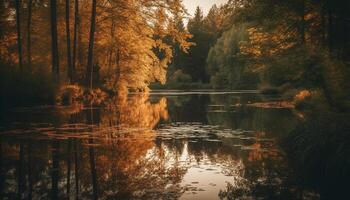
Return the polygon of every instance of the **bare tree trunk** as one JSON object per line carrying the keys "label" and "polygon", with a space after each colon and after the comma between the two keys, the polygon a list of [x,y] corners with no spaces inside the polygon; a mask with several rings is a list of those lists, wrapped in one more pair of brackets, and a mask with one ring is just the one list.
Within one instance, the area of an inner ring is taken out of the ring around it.
{"label": "bare tree trunk", "polygon": [[28,3],[28,13],[27,30],[27,59],[29,71],[31,70],[31,29],[32,13],[32,0],[29,0]]}
{"label": "bare tree trunk", "polygon": [[22,46],[21,35],[20,18],[20,14],[21,0],[16,0],[16,17],[17,33],[17,39],[18,51],[19,63],[19,67],[21,71],[23,71],[23,67],[22,50]]}
{"label": "bare tree trunk", "polygon": [[92,0],[92,6],[91,19],[91,23],[89,39],[88,59],[87,66],[86,82],[88,86],[90,83],[90,88],[92,88],[92,82],[93,76],[92,78],[93,68],[93,59],[94,41],[95,26],[96,16],[96,4],[97,4],[96,0]]}
{"label": "bare tree trunk", "polygon": [[74,15],[75,20],[74,23],[74,27],[73,50],[72,72],[72,76],[74,79],[75,82],[76,66],[77,48],[77,35],[78,27],[80,23],[79,12],[79,0],[75,0],[75,4],[74,6],[75,10]]}
{"label": "bare tree trunk", "polygon": [[68,76],[70,80],[70,82],[73,82],[73,69],[72,64],[71,47],[70,30],[70,6],[69,1],[71,0],[66,0],[66,32],[67,50],[67,62],[68,72]]}
{"label": "bare tree trunk", "polygon": [[57,17],[56,4],[56,0],[50,0],[51,14],[51,32],[52,54],[52,72],[57,82],[58,80],[59,82],[59,64],[58,47],[57,28]]}

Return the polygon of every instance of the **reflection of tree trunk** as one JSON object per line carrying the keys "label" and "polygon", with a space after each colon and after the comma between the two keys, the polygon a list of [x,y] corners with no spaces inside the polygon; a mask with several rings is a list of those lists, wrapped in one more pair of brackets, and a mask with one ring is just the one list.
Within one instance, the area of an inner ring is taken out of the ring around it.
{"label": "reflection of tree trunk", "polygon": [[56,0],[50,0],[51,16],[51,36],[52,50],[51,48],[52,54],[52,72],[57,81],[58,81],[59,75],[59,65],[58,46],[57,27],[57,14],[56,7],[57,9]]}
{"label": "reflection of tree trunk", "polygon": [[86,82],[88,86],[90,83],[90,88],[92,88],[92,84],[93,62],[93,58],[94,42],[95,30],[96,12],[96,0],[92,0],[92,4],[91,19],[91,24],[89,38],[88,58],[87,67]]}
{"label": "reflection of tree trunk", "polygon": [[[89,153],[90,165],[93,190],[93,199],[98,199],[98,195],[97,180],[96,170],[95,159],[94,147],[92,146],[94,142],[92,137],[89,140],[90,147],[89,145]],[[96,114],[96,121],[94,121],[94,111],[92,106],[92,104],[88,113],[87,111],[87,120],[90,125],[98,124],[100,120],[100,116],[98,111]],[[91,128],[91,132],[93,133],[93,125]]]}
{"label": "reflection of tree trunk", "polygon": [[31,68],[31,29],[32,13],[32,0],[29,0],[28,5],[28,13],[27,30],[27,59],[29,71]]}
{"label": "reflection of tree trunk", "polygon": [[74,23],[74,28],[73,45],[73,56],[72,67],[72,71],[74,79],[75,79],[76,60],[77,48],[77,33],[80,22],[79,13],[79,0],[75,0],[75,4],[74,6],[75,10],[74,15],[75,20]]}
{"label": "reflection of tree trunk", "polygon": [[18,53],[19,63],[19,67],[21,71],[23,70],[22,47],[21,35],[20,20],[20,14],[21,0],[16,0],[16,15],[17,37]]}
{"label": "reflection of tree trunk", "polygon": [[[96,200],[98,199],[98,195],[97,182],[96,168],[94,154],[94,147],[90,145],[89,150],[90,166],[92,178],[93,194],[93,199]],[[93,145],[93,139],[89,139],[89,144],[92,145]]]}
{"label": "reflection of tree trunk", "polygon": [[80,199],[78,198],[79,196],[79,165],[78,154],[79,156],[78,151],[78,146],[77,141],[78,143],[77,139],[74,139],[74,154],[75,170],[75,191],[76,199]]}
{"label": "reflection of tree trunk", "polygon": [[20,143],[19,161],[18,172],[17,171],[18,180],[18,190],[17,199],[22,199],[22,195],[24,187],[24,181],[23,176],[24,176],[23,172],[24,158],[24,145],[22,141]]}
{"label": "reflection of tree trunk", "polygon": [[68,145],[68,153],[67,157],[68,155],[67,162],[67,196],[69,200],[71,198],[69,198],[70,196],[70,187],[71,171],[71,152],[72,146],[71,141],[69,138]]}
{"label": "reflection of tree trunk", "polygon": [[59,143],[58,141],[54,141],[52,144],[52,173],[51,171],[52,179],[51,197],[51,199],[56,200],[58,200],[58,191],[59,173]]}
{"label": "reflection of tree trunk", "polygon": [[32,158],[32,146],[29,142],[28,147],[28,174],[29,188],[28,199],[30,200],[32,199],[33,185],[33,177],[32,173],[33,173],[32,169],[33,165]]}
{"label": "reflection of tree trunk", "polygon": [[66,0],[66,32],[67,50],[67,62],[68,72],[68,76],[71,82],[73,82],[73,69],[72,65],[71,50],[70,30],[70,6],[69,1],[71,0]]}
{"label": "reflection of tree trunk", "polygon": [[0,139],[0,196],[2,199],[3,195],[3,190],[5,179],[5,177],[3,173],[4,169],[3,170],[3,165],[2,161],[3,163],[2,152],[2,143]]}

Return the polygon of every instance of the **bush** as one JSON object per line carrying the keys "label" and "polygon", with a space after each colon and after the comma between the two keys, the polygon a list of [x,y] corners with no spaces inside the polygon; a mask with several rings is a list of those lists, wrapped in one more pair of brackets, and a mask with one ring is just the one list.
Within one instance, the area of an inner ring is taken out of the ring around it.
{"label": "bush", "polygon": [[176,71],[175,71],[170,80],[171,82],[184,83],[190,83],[192,81],[192,77],[188,74],[184,73],[182,70],[178,70]]}
{"label": "bush", "polygon": [[55,86],[51,78],[51,75],[39,72],[33,73],[25,71],[21,72],[14,67],[10,66],[2,66],[0,73],[0,80],[1,98],[0,96],[1,107],[24,106],[35,105],[50,104],[54,104],[55,100]]}
{"label": "bush", "polygon": [[320,90],[312,90],[314,91],[306,90],[301,90],[294,98],[294,103],[296,108],[299,109],[314,109],[318,107],[322,107],[326,105],[327,105],[327,101],[322,91]]}

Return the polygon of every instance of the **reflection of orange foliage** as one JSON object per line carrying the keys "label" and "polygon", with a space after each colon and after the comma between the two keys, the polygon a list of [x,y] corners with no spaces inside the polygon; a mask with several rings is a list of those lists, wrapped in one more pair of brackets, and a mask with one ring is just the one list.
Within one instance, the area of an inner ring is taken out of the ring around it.
{"label": "reflection of orange foliage", "polygon": [[295,96],[295,100],[298,101],[302,101],[306,99],[307,98],[311,97],[311,92],[307,90],[303,90],[301,91]]}
{"label": "reflection of orange foliage", "polygon": [[[279,155],[278,151],[274,146],[274,141],[264,141],[264,143],[261,142],[263,141],[258,141],[249,147],[250,151],[248,157],[248,161],[252,162],[256,161],[260,161],[268,157],[275,157]],[[256,138],[264,138],[266,134],[265,132],[257,132],[256,134]]]}
{"label": "reflection of orange foliage", "polygon": [[255,161],[262,160],[263,156],[261,152],[261,144],[257,143],[256,143],[251,146],[252,150],[249,153],[248,160],[251,161]]}
{"label": "reflection of orange foliage", "polygon": [[[117,125],[124,128],[133,128],[152,129],[158,124],[160,120],[168,120],[167,102],[166,98],[162,98],[158,103],[152,104],[148,99],[148,94],[138,94],[131,97],[127,100],[125,99],[117,100],[112,104],[108,106],[109,108],[107,112],[110,112],[110,110],[117,112],[106,116],[114,117],[113,124]],[[110,121],[112,119],[103,119]]]}

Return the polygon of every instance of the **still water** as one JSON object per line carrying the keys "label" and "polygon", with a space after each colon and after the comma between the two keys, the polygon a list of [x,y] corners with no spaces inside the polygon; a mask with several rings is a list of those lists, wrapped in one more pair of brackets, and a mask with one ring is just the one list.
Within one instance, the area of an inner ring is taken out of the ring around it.
{"label": "still water", "polygon": [[260,108],[245,105],[251,103],[271,100],[271,97],[263,96],[252,91],[242,91],[225,93],[168,91],[157,91],[150,94],[132,94],[127,98],[111,99],[102,107],[76,105],[67,107],[49,107],[17,108],[8,113],[2,113],[0,128],[0,199],[184,199],[212,200],[217,199],[319,199],[317,193],[299,185],[279,145],[279,139],[295,126],[298,115],[292,109],[272,108]]}

